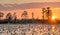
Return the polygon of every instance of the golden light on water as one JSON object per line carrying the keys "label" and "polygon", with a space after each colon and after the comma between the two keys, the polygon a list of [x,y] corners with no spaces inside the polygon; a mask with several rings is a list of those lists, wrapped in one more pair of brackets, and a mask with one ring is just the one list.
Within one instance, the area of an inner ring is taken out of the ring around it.
{"label": "golden light on water", "polygon": [[56,31],[55,30],[55,26],[52,26],[52,32]]}

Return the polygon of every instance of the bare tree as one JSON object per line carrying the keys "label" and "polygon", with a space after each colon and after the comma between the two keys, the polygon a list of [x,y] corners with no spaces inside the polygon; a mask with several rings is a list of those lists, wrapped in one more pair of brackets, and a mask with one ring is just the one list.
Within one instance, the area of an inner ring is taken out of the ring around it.
{"label": "bare tree", "polygon": [[28,14],[27,11],[24,11],[21,16],[22,17],[24,18],[22,19],[27,19],[28,15],[27,17]]}

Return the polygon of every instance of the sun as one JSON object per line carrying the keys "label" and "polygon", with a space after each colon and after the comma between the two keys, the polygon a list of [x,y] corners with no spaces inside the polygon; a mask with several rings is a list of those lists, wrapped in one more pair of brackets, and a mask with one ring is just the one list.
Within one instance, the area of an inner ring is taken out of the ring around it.
{"label": "sun", "polygon": [[52,16],[52,20],[55,20],[55,18],[56,17]]}
{"label": "sun", "polygon": [[[57,24],[56,16],[52,16],[51,20],[52,24]],[[53,28],[54,28],[54,27],[53,26]]]}

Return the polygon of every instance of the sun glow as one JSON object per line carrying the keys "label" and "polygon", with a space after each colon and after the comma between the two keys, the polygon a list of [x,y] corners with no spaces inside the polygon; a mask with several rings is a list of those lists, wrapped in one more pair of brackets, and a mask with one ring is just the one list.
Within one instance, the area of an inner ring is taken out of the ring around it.
{"label": "sun glow", "polygon": [[52,20],[55,20],[55,18],[56,17],[52,16]]}
{"label": "sun glow", "polygon": [[[57,21],[55,16],[52,16],[52,24],[57,24]],[[53,26],[53,28],[54,28],[54,27]]]}

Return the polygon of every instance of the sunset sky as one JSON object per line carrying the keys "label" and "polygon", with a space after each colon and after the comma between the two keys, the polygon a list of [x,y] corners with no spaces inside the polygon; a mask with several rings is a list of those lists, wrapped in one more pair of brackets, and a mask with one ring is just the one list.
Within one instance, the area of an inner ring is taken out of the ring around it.
{"label": "sunset sky", "polygon": [[[0,0],[0,4],[3,4],[1,5],[6,4],[22,4],[27,3],[38,2],[42,3],[47,2],[60,2],[60,0]],[[29,18],[31,18],[31,14],[33,11],[35,15],[33,16],[36,18],[40,18],[38,19],[42,18],[42,16],[41,11],[42,13],[41,8],[39,9],[40,8],[37,8],[33,9],[25,9],[27,12],[28,10],[29,16],[28,14]],[[60,13],[60,7],[59,9],[60,5],[59,7],[57,5],[57,8],[51,8],[52,10],[53,16],[57,18],[58,19],[60,19],[60,15],[59,17]],[[21,14],[24,10],[21,10],[17,9],[19,10],[14,11],[16,10],[8,11],[12,13],[12,11],[17,13],[17,17],[20,18],[21,18]],[[6,11],[3,11],[5,14],[9,12]],[[59,4],[58,3],[58,5],[59,5]],[[37,11],[38,11],[38,12],[37,13]]]}
{"label": "sunset sky", "polygon": [[5,3],[11,4],[12,2],[12,4],[16,3],[19,4],[26,3],[37,2],[60,2],[60,0],[0,0],[0,4],[7,4]]}

